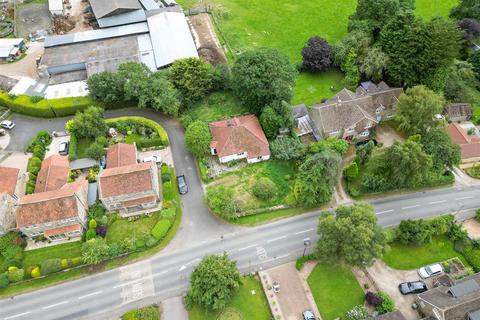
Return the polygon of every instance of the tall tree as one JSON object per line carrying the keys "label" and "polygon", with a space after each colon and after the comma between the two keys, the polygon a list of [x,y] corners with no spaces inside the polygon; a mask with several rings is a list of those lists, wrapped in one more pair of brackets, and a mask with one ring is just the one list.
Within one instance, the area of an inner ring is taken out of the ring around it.
{"label": "tall tree", "polygon": [[210,144],[212,139],[210,131],[208,125],[204,122],[200,120],[196,120],[187,127],[185,137],[186,141],[186,145],[189,151],[193,154],[199,159],[203,158],[209,151]]}
{"label": "tall tree", "polygon": [[275,102],[268,106],[264,108],[260,117],[260,122],[265,133],[268,139],[274,139],[278,134],[280,128],[292,129],[293,125],[293,121],[290,106],[284,100],[279,102]]}
{"label": "tall tree", "polygon": [[107,125],[103,117],[103,110],[99,107],[91,106],[81,112],[77,112],[75,118],[70,123],[68,127],[70,133],[73,133],[80,137],[89,138],[96,138],[105,135],[107,129]]}
{"label": "tall tree", "polygon": [[249,108],[251,112],[259,115],[264,107],[273,103],[283,101],[289,103],[293,95],[293,88],[297,72],[292,64],[291,65],[287,56],[274,49],[263,48],[252,51],[249,51],[244,53],[236,60],[232,70],[232,85],[235,93],[243,104]]}
{"label": "tall tree", "polygon": [[452,17],[457,19],[458,20],[465,18],[471,18],[475,19],[480,20],[480,2],[477,0],[460,0],[459,4],[455,7],[452,9],[451,14]]}
{"label": "tall tree", "polygon": [[399,128],[410,135],[417,134],[423,134],[431,128],[437,126],[438,122],[435,118],[436,115],[441,113],[445,104],[443,97],[432,91],[424,86],[416,86],[407,90],[406,93],[401,95],[397,104],[395,118],[399,124]]}
{"label": "tall tree", "polygon": [[452,66],[447,70],[447,74],[444,91],[446,99],[453,102],[466,102],[473,103],[476,101],[478,93],[477,89],[480,89],[480,83],[476,76],[476,73],[472,64],[468,62],[456,60]]}
{"label": "tall tree", "polygon": [[362,20],[366,21],[368,25],[374,36],[379,33],[379,32],[383,27],[400,9],[400,4],[399,0],[358,0],[357,6],[355,14],[351,18],[351,20]]}
{"label": "tall tree", "polygon": [[468,41],[470,41],[480,37],[480,21],[475,19],[468,18],[464,18],[458,22],[458,27],[463,30],[464,39]]}
{"label": "tall tree", "polygon": [[369,49],[365,58],[362,63],[360,67],[360,71],[369,79],[371,79],[377,82],[383,79],[383,74],[388,64],[389,58],[381,49],[377,47],[372,47],[374,48]]}
{"label": "tall tree", "polygon": [[433,165],[436,169],[441,170],[446,167],[451,169],[455,166],[459,165],[461,160],[460,149],[458,145],[453,143],[451,139],[447,133],[443,130],[439,128],[434,128],[436,129],[429,130],[426,134],[421,137],[421,142],[426,153],[432,156]]}
{"label": "tall tree", "polygon": [[382,256],[387,250],[386,238],[382,231],[377,224],[377,218],[371,205],[364,203],[357,203],[351,206],[341,206],[336,209],[336,216],[327,211],[321,214],[318,229],[319,239],[317,246],[316,255],[320,258],[334,259],[343,260],[350,264],[360,266],[371,265],[374,259]]}
{"label": "tall tree", "polygon": [[308,41],[302,50],[303,64],[303,68],[308,71],[315,72],[324,71],[328,69],[332,63],[332,50],[330,46],[326,40],[317,36],[312,36]]}
{"label": "tall tree", "polygon": [[344,64],[343,64],[341,69],[345,72],[345,76],[344,83],[345,87],[346,87],[351,90],[355,90],[360,80],[360,72],[359,68],[357,64],[357,53],[355,49],[351,49]]}
{"label": "tall tree", "polygon": [[299,171],[297,181],[295,185],[295,192],[298,202],[304,205],[315,205],[325,203],[329,201],[333,193],[334,188],[338,181],[341,169],[341,157],[337,152],[327,149],[321,152],[308,157],[303,164],[299,167]]}
{"label": "tall tree", "polygon": [[213,86],[213,72],[212,67],[205,62],[197,58],[187,58],[176,60],[169,69],[170,74],[170,78],[174,86],[180,93],[183,101],[187,106],[206,96],[211,90]]}
{"label": "tall tree", "polygon": [[139,95],[142,91],[143,87],[147,84],[149,77],[151,73],[150,69],[145,65],[141,63],[131,62],[127,62],[119,66],[118,71],[119,76],[123,79],[124,83],[124,89],[125,99],[131,101],[139,101]]}
{"label": "tall tree", "polygon": [[334,45],[333,50],[333,62],[335,66],[340,67],[344,64],[351,49],[355,49],[360,61],[365,57],[373,41],[371,36],[366,32],[359,30],[353,30],[350,32],[338,42]]}
{"label": "tall tree", "polygon": [[190,277],[191,287],[187,293],[186,300],[188,304],[196,304],[204,308],[216,310],[224,308],[237,289],[241,284],[241,276],[237,269],[236,262],[229,259],[226,253],[222,255],[215,256],[215,255],[204,257],[198,266],[197,265]]}
{"label": "tall tree", "polygon": [[90,97],[95,100],[103,102],[108,104],[119,103],[123,102],[125,98],[124,95],[124,81],[121,76],[117,73],[106,72],[102,72],[93,75],[88,78],[87,83]]}
{"label": "tall tree", "polygon": [[472,64],[474,72],[475,72],[477,79],[479,79],[480,81],[480,51],[476,51],[478,52],[471,53],[473,54],[469,57],[468,62]]}
{"label": "tall tree", "polygon": [[159,71],[150,75],[145,85],[141,88],[141,92],[139,94],[139,98],[138,107],[150,107],[158,111],[161,111],[167,115],[176,116],[179,114],[180,106],[180,102],[178,98],[178,93],[171,82],[170,82],[166,73],[161,71]]}

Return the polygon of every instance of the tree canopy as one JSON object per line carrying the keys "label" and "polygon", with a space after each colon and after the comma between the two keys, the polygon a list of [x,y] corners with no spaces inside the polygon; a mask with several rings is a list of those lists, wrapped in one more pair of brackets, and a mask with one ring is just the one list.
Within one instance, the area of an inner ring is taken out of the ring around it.
{"label": "tree canopy", "polygon": [[457,19],[458,20],[465,18],[471,18],[475,19],[480,20],[480,2],[477,0],[460,0],[459,4],[455,7],[452,9],[451,14],[452,17]]}
{"label": "tree canopy", "polygon": [[449,135],[443,130],[439,128],[434,128],[436,129],[428,130],[430,131],[421,137],[421,142],[426,153],[432,156],[433,166],[438,169],[443,169],[446,167],[451,169],[455,166],[459,165],[461,160],[460,151],[460,147],[456,144],[453,143]]}
{"label": "tree canopy", "polygon": [[194,270],[190,277],[191,287],[187,293],[186,300],[188,304],[196,304],[204,308],[216,310],[224,308],[233,295],[236,290],[241,284],[241,276],[237,269],[236,262],[229,259],[226,253],[222,255],[215,255],[204,257],[198,266]]}
{"label": "tree canopy", "polygon": [[170,78],[175,88],[179,91],[183,101],[187,105],[197,101],[207,95],[211,90],[213,86],[213,72],[212,67],[205,62],[197,58],[186,58],[182,59],[176,60],[169,69],[170,74]]}
{"label": "tree canopy", "polygon": [[209,151],[209,149],[212,138],[208,125],[208,124],[200,120],[196,120],[187,127],[185,137],[186,141],[186,145],[189,151],[193,154],[199,159],[203,158]]}
{"label": "tree canopy", "polygon": [[255,50],[246,52],[239,56],[235,62],[232,71],[232,85],[235,93],[243,104],[253,113],[257,115],[261,114],[264,107],[273,103],[283,101],[289,103],[293,95],[293,85],[294,87],[297,72],[292,64],[291,65],[287,56],[275,49],[262,48]]}
{"label": "tree canopy", "polygon": [[89,91],[89,95],[95,100],[103,102],[109,104],[120,103],[125,100],[124,91],[124,81],[121,76],[117,73],[105,72],[94,74],[88,78],[87,83]]}
{"label": "tree canopy", "polygon": [[290,105],[284,101],[278,101],[266,106],[263,110],[259,120],[264,131],[268,139],[274,139],[278,135],[281,128],[292,129],[293,127],[293,120]]}
{"label": "tree canopy", "polygon": [[386,238],[382,231],[377,225],[377,218],[371,205],[364,203],[357,203],[351,206],[341,206],[336,209],[336,217],[331,212],[325,211],[321,214],[318,229],[319,240],[317,244],[316,254],[318,258],[343,260],[352,265],[362,266],[371,264],[375,258],[381,257],[387,250]]}
{"label": "tree canopy", "polygon": [[303,68],[308,71],[313,72],[325,71],[331,66],[332,62],[332,49],[326,40],[317,36],[312,36],[307,42],[302,50],[303,64]]}
{"label": "tree canopy", "polygon": [[77,112],[75,118],[71,121],[69,125],[69,129],[70,133],[75,133],[77,136],[87,138],[96,138],[105,135],[107,129],[107,125],[103,117],[103,109],[98,107],[92,106],[81,112]]}

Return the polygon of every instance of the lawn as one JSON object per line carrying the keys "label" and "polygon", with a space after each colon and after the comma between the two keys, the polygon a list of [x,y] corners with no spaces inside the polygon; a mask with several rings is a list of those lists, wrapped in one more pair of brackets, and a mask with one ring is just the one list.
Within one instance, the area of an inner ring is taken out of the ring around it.
{"label": "lawn", "polygon": [[40,265],[41,262],[47,259],[51,259],[55,258],[64,259],[79,257],[81,256],[81,249],[82,241],[74,241],[74,242],[62,244],[44,248],[34,250],[24,251],[24,255],[23,264],[24,268],[35,265]]}
{"label": "lawn", "polygon": [[76,154],[78,159],[86,158],[87,156],[86,152],[89,146],[94,142],[92,139],[86,138],[77,138],[77,152]]}
{"label": "lawn", "polygon": [[459,253],[454,250],[454,243],[445,236],[441,236],[433,239],[432,243],[421,246],[406,245],[396,242],[390,244],[391,251],[382,258],[386,264],[395,269],[402,270],[409,270],[416,269],[429,264],[446,260],[455,257],[459,257],[465,264],[466,262],[462,254]]}
{"label": "lawn", "polygon": [[[267,301],[260,283],[255,277],[245,277],[243,280],[243,284],[235,294],[230,302],[229,302],[226,310],[241,313],[243,317],[240,319],[249,320],[268,320],[272,319],[269,307]],[[188,311],[190,320],[213,320],[224,319],[218,316],[225,310],[217,311],[208,311],[197,306],[194,306]],[[250,294],[252,290],[255,290],[255,295]],[[230,318],[225,317],[225,320]]]}
{"label": "lawn", "polygon": [[[282,204],[294,204],[293,187],[294,178],[297,170],[293,164],[276,160],[267,161],[255,164],[250,164],[238,170],[224,174],[208,185],[208,188],[215,188],[221,186],[234,189],[235,198],[240,202],[242,211],[250,210],[260,208],[266,208]],[[276,186],[278,190],[277,195],[267,200],[261,200],[255,197],[252,193],[253,186],[261,177],[265,177],[271,180]]]}
{"label": "lawn", "polygon": [[119,217],[112,223],[108,227],[106,239],[108,244],[115,243],[120,243],[126,238],[137,239],[141,238],[143,239],[150,234],[151,230],[155,225],[159,218],[159,213],[155,211],[151,216],[147,217],[143,217],[138,219],[134,221],[128,221],[127,219],[123,219]]}
{"label": "lawn", "polygon": [[342,317],[353,307],[364,303],[364,293],[353,274],[348,267],[339,265],[334,263],[319,262],[310,275],[307,280],[316,303],[321,314],[322,320],[330,320]]}
{"label": "lawn", "polygon": [[450,12],[452,8],[458,4],[458,0],[416,0],[416,14],[426,19],[430,19],[435,16],[448,17]]}
{"label": "lawn", "polygon": [[130,144],[136,143],[143,139],[145,137],[143,137],[139,134],[133,133],[131,134],[126,136],[125,139],[125,143]]}
{"label": "lawn", "polygon": [[229,118],[242,115],[249,113],[248,109],[242,106],[233,94],[229,92],[216,92],[213,93],[203,101],[190,108],[185,114],[195,120],[202,120],[206,122],[210,122]]}
{"label": "lawn", "polygon": [[317,208],[294,207],[294,208],[283,209],[261,213],[254,214],[240,217],[237,219],[230,222],[241,225],[252,226],[272,221],[277,219],[290,217],[313,211]]}

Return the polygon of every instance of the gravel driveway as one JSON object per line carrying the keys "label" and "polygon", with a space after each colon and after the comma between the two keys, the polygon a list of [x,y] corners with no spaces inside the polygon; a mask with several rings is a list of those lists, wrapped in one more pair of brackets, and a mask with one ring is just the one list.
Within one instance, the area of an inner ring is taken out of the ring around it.
{"label": "gravel driveway", "polygon": [[419,280],[416,270],[408,271],[402,271],[390,268],[382,260],[377,260],[373,266],[367,268],[367,271],[374,280],[379,290],[387,293],[395,302],[397,309],[401,311],[406,318],[412,320],[421,318],[416,311],[412,310],[411,306],[415,299],[415,295],[402,295],[397,287],[402,282]]}

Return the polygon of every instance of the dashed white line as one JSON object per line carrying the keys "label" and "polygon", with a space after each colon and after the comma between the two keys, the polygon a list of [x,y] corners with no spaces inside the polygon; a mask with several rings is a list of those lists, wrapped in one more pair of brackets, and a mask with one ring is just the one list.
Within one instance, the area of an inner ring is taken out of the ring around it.
{"label": "dashed white line", "polygon": [[460,200],[471,199],[474,197],[469,196],[467,197],[463,197],[457,198],[454,200]]}
{"label": "dashed white line", "polygon": [[447,202],[447,200],[439,200],[441,201],[436,201],[430,202],[427,204],[433,205]]}
{"label": "dashed white line", "polygon": [[4,318],[4,320],[7,320],[17,318],[28,314],[31,312],[27,311],[29,312],[26,312],[18,314]]}
{"label": "dashed white line", "polygon": [[286,254],[278,257],[275,259],[282,259],[287,257],[291,254],[288,253]]}
{"label": "dashed white line", "polygon": [[298,232],[296,232],[295,235],[297,235],[310,232],[316,230],[313,228],[305,230]]}
{"label": "dashed white line", "polygon": [[420,207],[420,205],[414,205],[410,206],[400,208],[403,210],[405,210],[413,208]]}
{"label": "dashed white line", "polygon": [[390,210],[380,211],[382,212],[377,212],[377,215],[380,215],[386,213],[392,212],[395,210],[391,209]]}
{"label": "dashed white line", "polygon": [[42,309],[46,310],[47,309],[53,308],[67,303],[70,302],[66,300],[58,303],[43,307]]}
{"label": "dashed white line", "polygon": [[258,246],[258,244],[254,244],[246,247],[240,248],[239,247],[238,251],[243,251],[248,249],[253,248]]}
{"label": "dashed white line", "polygon": [[272,239],[267,240],[267,244],[268,243],[280,240],[287,238],[287,236],[283,236],[281,237],[280,237]]}
{"label": "dashed white line", "polygon": [[97,295],[101,293],[102,293],[101,289],[100,291],[93,292],[85,295],[83,296],[81,296],[77,299],[84,299],[91,296]]}

